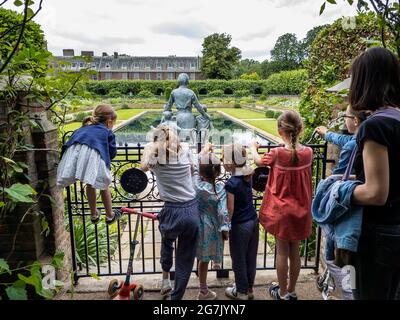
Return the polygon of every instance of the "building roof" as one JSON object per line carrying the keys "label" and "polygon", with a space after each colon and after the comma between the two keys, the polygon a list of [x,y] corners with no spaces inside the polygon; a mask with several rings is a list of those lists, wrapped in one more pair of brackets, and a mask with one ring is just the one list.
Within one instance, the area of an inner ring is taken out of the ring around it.
{"label": "building roof", "polygon": [[351,78],[348,78],[343,81],[330,88],[326,89],[327,92],[340,92],[346,90],[348,90],[350,87],[351,82]]}

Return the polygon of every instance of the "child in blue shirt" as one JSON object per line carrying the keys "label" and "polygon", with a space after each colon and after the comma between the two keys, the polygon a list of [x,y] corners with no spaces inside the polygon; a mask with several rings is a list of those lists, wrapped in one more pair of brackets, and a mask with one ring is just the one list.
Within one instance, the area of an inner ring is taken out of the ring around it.
{"label": "child in blue shirt", "polygon": [[119,209],[113,212],[112,205],[111,194],[109,189],[112,179],[110,168],[112,159],[116,156],[117,148],[116,150],[115,136],[112,130],[118,115],[110,105],[100,105],[95,108],[92,116],[86,118],[83,122],[82,127],[76,130],[62,148],[61,159],[57,172],[57,185],[64,188],[74,183],[78,180],[86,184],[86,193],[88,200],[91,213],[91,221],[96,225],[99,221],[101,213],[97,208],[97,197],[96,190],[99,189],[106,213],[106,223],[111,224],[118,220],[121,215]]}

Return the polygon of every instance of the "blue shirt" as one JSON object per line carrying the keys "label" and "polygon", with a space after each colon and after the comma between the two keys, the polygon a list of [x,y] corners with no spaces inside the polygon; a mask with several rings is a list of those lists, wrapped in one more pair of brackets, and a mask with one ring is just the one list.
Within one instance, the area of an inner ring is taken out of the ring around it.
{"label": "blue shirt", "polygon": [[[325,136],[325,140],[338,146],[341,150],[339,157],[339,161],[337,166],[332,170],[332,174],[343,174],[345,171],[350,159],[351,154],[353,150],[356,146],[356,139],[354,135],[339,134],[331,132],[327,132]],[[351,172],[354,173],[354,170]]]}
{"label": "blue shirt", "polygon": [[243,176],[233,176],[226,181],[225,187],[226,191],[234,195],[234,212],[231,221],[231,225],[245,222],[251,220],[256,219],[257,215],[253,203],[253,196],[251,183],[246,181]]}
{"label": "blue shirt", "polygon": [[105,124],[97,124],[95,125],[89,125],[83,126],[75,131],[67,142],[63,145],[61,155],[61,157],[68,147],[76,143],[83,144],[88,146],[98,151],[106,165],[110,170],[111,161],[116,155],[117,151],[115,139],[115,136],[112,130],[108,129]]}

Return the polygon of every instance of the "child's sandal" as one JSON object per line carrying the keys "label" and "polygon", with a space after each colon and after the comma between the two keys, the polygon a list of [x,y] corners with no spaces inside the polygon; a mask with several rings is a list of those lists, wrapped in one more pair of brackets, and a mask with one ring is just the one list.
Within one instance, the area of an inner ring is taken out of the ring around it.
{"label": "child's sandal", "polygon": [[119,209],[115,209],[114,211],[114,215],[112,219],[110,219],[106,218],[106,224],[109,225],[113,224],[114,223],[121,218],[122,214],[122,213]]}
{"label": "child's sandal", "polygon": [[95,216],[91,216],[91,222],[94,224],[98,224],[99,221],[101,216],[101,212],[97,209],[97,215]]}

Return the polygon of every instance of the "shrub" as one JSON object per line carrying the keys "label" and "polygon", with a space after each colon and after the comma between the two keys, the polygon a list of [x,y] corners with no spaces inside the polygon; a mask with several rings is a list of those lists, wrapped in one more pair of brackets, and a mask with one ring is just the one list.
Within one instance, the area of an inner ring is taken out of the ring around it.
{"label": "shrub", "polygon": [[208,96],[213,97],[220,97],[224,95],[224,92],[221,90],[215,90],[210,92],[209,91]]}
{"label": "shrub", "polygon": [[234,106],[234,108],[241,108],[241,105],[239,101],[235,101]]}
{"label": "shrub", "polygon": [[196,96],[197,97],[199,97],[199,92],[197,88],[194,88],[192,89]]}
{"label": "shrub", "polygon": [[234,96],[239,97],[245,97],[251,95],[251,92],[248,90],[238,90],[234,92]]}
{"label": "shrub", "polygon": [[165,90],[165,91],[164,95],[166,100],[169,100],[171,93],[173,89],[171,87],[167,87]]}
{"label": "shrub", "polygon": [[266,117],[269,118],[274,118],[275,111],[271,110],[267,110],[265,114]]}
{"label": "shrub", "polygon": [[122,93],[117,89],[111,89],[108,94],[109,97],[113,98],[117,98],[122,96]]}
{"label": "shrub", "polygon": [[121,107],[121,109],[129,109],[129,105],[127,104],[122,104]]}
{"label": "shrub", "polygon": [[74,120],[77,122],[81,122],[87,117],[91,115],[91,112],[80,112],[75,115]]}
{"label": "shrub", "polygon": [[266,100],[266,96],[262,94],[261,96],[260,94],[259,100],[264,101]]}
{"label": "shrub", "polygon": [[307,75],[307,71],[303,69],[298,70],[284,71],[279,73],[273,74],[266,80],[264,94],[299,94],[303,91],[306,86]]}
{"label": "shrub", "polygon": [[280,115],[282,115],[283,112],[281,111],[275,111],[273,117],[273,118],[278,119]]}
{"label": "shrub", "polygon": [[137,97],[145,98],[149,98],[154,96],[155,95],[151,92],[147,90],[144,90],[140,91],[137,95]]}

